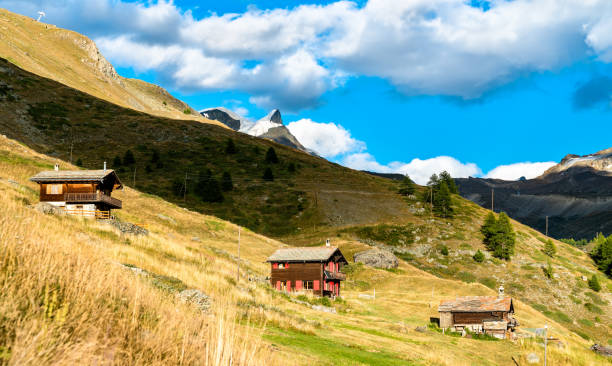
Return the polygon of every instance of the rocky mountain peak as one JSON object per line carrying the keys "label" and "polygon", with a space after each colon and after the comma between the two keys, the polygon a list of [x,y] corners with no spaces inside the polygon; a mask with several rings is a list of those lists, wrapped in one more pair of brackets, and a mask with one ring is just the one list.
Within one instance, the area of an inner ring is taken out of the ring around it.
{"label": "rocky mountain peak", "polygon": [[266,120],[274,123],[281,124],[282,126],[283,122],[281,114],[281,112],[277,109],[275,109],[271,111],[266,117],[262,118],[262,120]]}

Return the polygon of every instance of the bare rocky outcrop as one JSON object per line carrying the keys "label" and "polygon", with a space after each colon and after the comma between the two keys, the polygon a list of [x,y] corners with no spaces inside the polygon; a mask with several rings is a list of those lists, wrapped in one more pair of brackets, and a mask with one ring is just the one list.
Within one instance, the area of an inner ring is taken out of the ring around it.
{"label": "bare rocky outcrop", "polygon": [[595,352],[603,356],[608,357],[612,357],[612,347],[596,344],[594,344],[590,349]]}
{"label": "bare rocky outcrop", "polygon": [[388,269],[393,268],[397,268],[399,264],[399,260],[391,252],[377,248],[357,253],[354,256],[354,261],[357,263],[362,263],[368,266],[378,268],[384,268]]}
{"label": "bare rocky outcrop", "polygon": [[186,302],[192,303],[205,312],[209,310],[211,304],[209,296],[199,290],[195,289],[188,289],[180,292],[176,295],[181,301]]}
{"label": "bare rocky outcrop", "polygon": [[150,231],[135,224],[127,222],[123,222],[115,220],[108,220],[108,223],[112,226],[117,228],[121,232],[125,234],[140,235],[148,235]]}
{"label": "bare rocky outcrop", "polygon": [[29,206],[32,208],[44,214],[57,215],[65,215],[65,211],[60,207],[55,206],[45,202],[40,202],[35,205]]}

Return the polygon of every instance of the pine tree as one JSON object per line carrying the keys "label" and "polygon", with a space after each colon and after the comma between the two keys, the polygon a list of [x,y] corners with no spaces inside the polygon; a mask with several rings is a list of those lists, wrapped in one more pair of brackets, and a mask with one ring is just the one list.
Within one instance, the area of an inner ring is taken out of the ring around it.
{"label": "pine tree", "polygon": [[160,155],[158,150],[156,149],[155,148],[152,152],[151,161],[151,163],[158,163],[160,160]]}
{"label": "pine tree", "polygon": [[606,238],[605,236],[600,233],[593,241],[595,246],[590,255],[596,264],[598,268],[610,277],[612,277],[612,235]]}
{"label": "pine tree", "polygon": [[234,154],[237,152],[236,146],[233,140],[232,138],[228,139],[226,144],[225,153],[229,155]]}
{"label": "pine tree", "polygon": [[493,253],[494,257],[502,259],[509,260],[514,253],[515,241],[515,234],[508,216],[503,212],[499,214],[499,218],[496,220],[493,213],[489,213],[485,219],[485,221],[480,230],[484,237],[483,242],[486,248]]}
{"label": "pine tree", "polygon": [[405,176],[401,182],[400,185],[400,189],[399,187],[398,193],[404,196],[408,196],[414,194],[415,190],[415,187],[413,181],[407,176]]}
{"label": "pine tree", "polygon": [[113,160],[113,167],[116,168],[120,167],[122,165],[122,161],[120,157],[119,156],[115,156]]}
{"label": "pine tree", "polygon": [[447,218],[453,216],[453,210],[451,204],[451,197],[449,189],[445,182],[441,181],[439,184],[439,187],[433,198],[434,213],[435,213],[439,216]]}
{"label": "pine tree", "polygon": [[78,160],[77,158],[76,164],[75,162],[76,166],[81,167],[83,166],[83,162],[80,157]]}
{"label": "pine tree", "polygon": [[601,290],[601,286],[599,282],[598,278],[594,273],[591,278],[588,282],[588,285],[590,289],[596,292],[598,292]]}
{"label": "pine tree", "polygon": [[453,194],[458,194],[458,189],[456,184],[454,180],[451,176],[447,171],[443,171],[440,175],[439,177],[440,181],[444,182],[448,185],[449,191]]}
{"label": "pine tree", "polygon": [[483,253],[479,250],[476,250],[478,251],[474,254],[473,258],[476,262],[481,263],[484,261],[485,257]]}
{"label": "pine tree", "polygon": [[273,147],[271,147],[267,150],[265,158],[266,163],[275,164],[276,164],[280,161],[279,160]]}
{"label": "pine tree", "polygon": [[233,189],[233,184],[231,176],[229,172],[224,172],[222,176],[221,183],[221,187],[224,192],[232,191]]}
{"label": "pine tree", "polygon": [[263,177],[264,180],[267,181],[273,181],[274,179],[273,173],[270,167],[267,167],[264,172]]}
{"label": "pine tree", "polygon": [[437,187],[440,181],[438,175],[434,173],[430,178],[427,184],[427,186],[432,187]]}
{"label": "pine tree", "polygon": [[130,166],[134,164],[135,164],[135,159],[134,154],[130,151],[132,150],[127,150],[124,155],[123,161],[123,165]]}
{"label": "pine tree", "polygon": [[180,179],[177,178],[172,181],[171,189],[174,195],[178,197],[182,197],[183,196],[185,187],[184,186],[184,181]]}
{"label": "pine tree", "polygon": [[208,168],[204,173],[200,175],[199,179],[196,186],[196,194],[205,202],[222,202],[224,199],[220,186],[218,182],[213,176],[211,171]]}
{"label": "pine tree", "polygon": [[556,253],[556,248],[552,240],[548,239],[546,243],[545,244],[543,251],[546,255],[552,258]]}

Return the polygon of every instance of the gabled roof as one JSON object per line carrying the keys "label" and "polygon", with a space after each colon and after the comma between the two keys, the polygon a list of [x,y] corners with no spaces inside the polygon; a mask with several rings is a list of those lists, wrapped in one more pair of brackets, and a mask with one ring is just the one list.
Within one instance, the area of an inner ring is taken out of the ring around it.
{"label": "gabled roof", "polygon": [[279,249],[270,256],[267,261],[270,262],[323,262],[328,260],[337,252],[347,264],[348,263],[340,251],[337,247],[329,247],[326,246],[322,247],[296,247]]}
{"label": "gabled roof", "polygon": [[77,170],[73,171],[65,170],[61,170],[43,171],[30,178],[31,181],[38,183],[71,182],[99,182],[101,183],[108,179],[114,179],[114,188],[119,189],[123,188],[122,184],[119,179],[114,170],[109,169],[105,170]]}
{"label": "gabled roof", "polygon": [[510,312],[514,312],[512,300],[510,297],[486,296],[467,296],[465,297],[458,297],[453,300],[441,300],[438,310],[440,312],[488,312],[493,311]]}

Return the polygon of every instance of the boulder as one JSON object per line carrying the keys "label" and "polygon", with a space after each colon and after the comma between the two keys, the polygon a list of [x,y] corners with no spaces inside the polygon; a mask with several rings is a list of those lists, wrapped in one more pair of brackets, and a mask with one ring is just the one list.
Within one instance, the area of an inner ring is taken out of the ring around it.
{"label": "boulder", "polygon": [[35,205],[31,206],[34,209],[44,214],[60,215],[64,215],[65,211],[61,207],[55,206],[45,202],[40,202]]}
{"label": "boulder", "polygon": [[117,228],[120,231],[125,234],[142,235],[148,235],[149,231],[137,225],[127,222],[122,222],[115,220],[109,220],[108,223],[113,226]]}
{"label": "boulder", "polygon": [[211,305],[209,296],[199,290],[195,289],[188,289],[180,292],[176,295],[180,300],[185,302],[189,302],[195,305],[203,311],[208,311]]}
{"label": "boulder", "polygon": [[532,352],[527,355],[526,359],[529,364],[536,364],[540,362],[540,359],[538,355],[537,354]]}
{"label": "boulder", "polygon": [[603,356],[608,357],[612,357],[612,347],[604,346],[605,345],[594,344],[590,349],[595,352]]}
{"label": "boulder", "polygon": [[357,263],[362,263],[368,266],[379,268],[397,268],[399,264],[398,259],[390,252],[386,250],[376,248],[373,249],[357,253],[354,256],[354,261]]}

